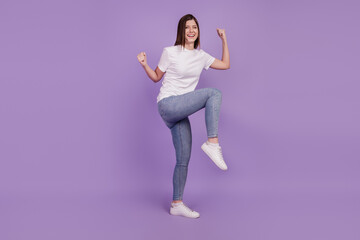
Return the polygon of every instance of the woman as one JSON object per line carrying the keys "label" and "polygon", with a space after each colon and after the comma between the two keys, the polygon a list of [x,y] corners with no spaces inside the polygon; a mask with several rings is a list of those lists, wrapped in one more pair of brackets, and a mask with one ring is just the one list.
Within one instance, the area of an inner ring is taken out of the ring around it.
{"label": "woman", "polygon": [[222,41],[222,50],[223,48],[222,60],[217,59],[207,53],[201,49],[197,49],[200,45],[200,31],[197,19],[192,14],[187,14],[180,19],[178,24],[177,37],[174,46],[165,47],[163,51],[158,65],[154,72],[148,65],[145,52],[141,52],[137,57],[140,63],[148,76],[152,81],[157,82],[165,75],[157,100],[159,113],[167,126],[171,131],[174,146],[176,153],[176,164],[173,177],[173,199],[170,209],[170,214],[175,215],[179,215],[192,218],[198,218],[200,214],[186,206],[182,201],[183,193],[187,176],[188,164],[190,159],[192,139],[190,124],[188,116],[205,107],[205,116],[208,140],[200,147],[221,170],[227,170],[227,166],[224,161],[218,139],[218,125],[219,113],[221,102],[221,93],[218,89],[209,88],[194,90],[197,84],[202,70],[210,67],[214,69],[230,69],[230,63],[229,52],[224,28],[216,30]]}

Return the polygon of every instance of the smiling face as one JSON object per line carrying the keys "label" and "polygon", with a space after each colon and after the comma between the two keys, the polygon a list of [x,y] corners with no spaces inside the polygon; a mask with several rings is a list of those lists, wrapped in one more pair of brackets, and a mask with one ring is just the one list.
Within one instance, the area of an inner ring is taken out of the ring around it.
{"label": "smiling face", "polygon": [[189,14],[185,15],[179,20],[177,30],[177,35],[176,40],[174,45],[180,45],[184,47],[186,46],[188,49],[192,49],[192,48],[196,49],[201,46],[200,45],[200,29],[199,24],[197,20],[193,15]]}
{"label": "smiling face", "polygon": [[188,43],[194,43],[195,41],[198,37],[198,27],[195,21],[196,20],[192,20],[194,19],[186,21],[185,28],[185,42]]}

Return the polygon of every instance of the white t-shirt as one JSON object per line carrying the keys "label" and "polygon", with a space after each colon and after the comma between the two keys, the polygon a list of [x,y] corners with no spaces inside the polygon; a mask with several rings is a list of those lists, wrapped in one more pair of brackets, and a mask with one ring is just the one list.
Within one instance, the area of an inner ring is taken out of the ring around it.
{"label": "white t-shirt", "polygon": [[207,70],[213,62],[214,62],[215,58],[201,49],[188,50],[180,45],[177,45],[164,48],[159,62],[158,67],[162,72],[165,72],[161,87],[160,92],[157,98],[157,102],[166,97],[179,95],[194,91],[198,83],[200,75],[203,69]]}

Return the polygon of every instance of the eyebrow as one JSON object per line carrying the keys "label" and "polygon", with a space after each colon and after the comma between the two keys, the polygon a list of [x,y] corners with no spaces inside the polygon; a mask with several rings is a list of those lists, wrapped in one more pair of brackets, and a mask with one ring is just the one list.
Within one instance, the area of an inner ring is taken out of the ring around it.
{"label": "eyebrow", "polygon": [[[193,26],[197,27],[197,25],[192,25]],[[186,26],[190,26],[190,25],[186,25]]]}

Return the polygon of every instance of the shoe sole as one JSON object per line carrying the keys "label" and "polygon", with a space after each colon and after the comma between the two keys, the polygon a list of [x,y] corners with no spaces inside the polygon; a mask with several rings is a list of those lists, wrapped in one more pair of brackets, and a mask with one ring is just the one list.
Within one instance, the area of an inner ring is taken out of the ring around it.
{"label": "shoe sole", "polygon": [[205,142],[201,147],[201,148],[206,154],[215,164],[217,167],[224,171],[226,171],[228,169],[227,166],[224,168],[221,166],[215,161],[211,158],[211,155],[206,149],[205,143],[206,144]]}
{"label": "shoe sole", "polygon": [[188,216],[181,214],[183,213],[178,213],[171,210],[171,207],[170,210],[170,215],[176,216],[180,216],[189,218],[193,218],[193,219],[201,217],[200,216],[200,215],[196,217]]}

